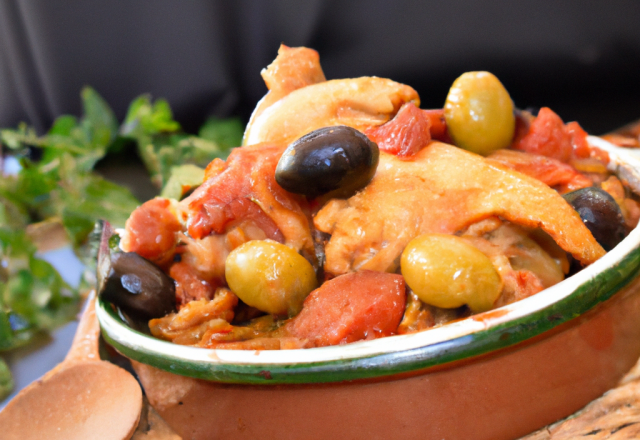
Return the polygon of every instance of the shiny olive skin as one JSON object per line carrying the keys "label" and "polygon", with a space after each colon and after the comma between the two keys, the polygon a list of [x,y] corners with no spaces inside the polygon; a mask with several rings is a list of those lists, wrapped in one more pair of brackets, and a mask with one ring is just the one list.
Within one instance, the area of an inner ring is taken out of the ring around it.
{"label": "shiny olive skin", "polygon": [[317,129],[303,136],[290,144],[283,154],[277,166],[275,175],[277,183],[287,191],[313,198],[323,195],[339,198],[349,197],[368,184],[375,174],[379,157],[378,146],[359,131],[347,126],[334,126]]}
{"label": "shiny olive skin", "polygon": [[487,155],[499,149],[508,147],[512,140],[515,129],[515,119],[513,103],[507,91],[499,80],[492,74],[488,72],[466,72],[453,82],[445,102],[444,111],[448,132],[455,145],[478,154]]}
{"label": "shiny olive skin", "polygon": [[278,316],[295,316],[302,308],[302,303],[309,293],[317,287],[316,275],[311,263],[295,251],[287,246],[271,240],[254,240],[245,243],[232,251],[228,256],[225,262],[225,277],[230,289],[245,303],[262,311]]}
{"label": "shiny olive skin", "polygon": [[176,310],[175,301],[175,282],[154,264],[133,252],[123,253],[111,253],[110,266],[106,272],[106,280],[100,280],[101,287],[99,294],[103,299],[114,304],[124,312],[133,317],[147,320],[162,317]]}
{"label": "shiny olive skin", "polygon": [[563,196],[579,214],[585,225],[590,231],[598,243],[607,251],[612,249],[626,236],[626,225],[620,208],[612,196],[602,189],[595,187],[588,187],[568,193]]}
{"label": "shiny olive skin", "polygon": [[460,237],[443,234],[426,234],[413,239],[404,250],[401,257],[401,272],[407,284],[424,303],[443,308],[456,308],[466,304],[475,313],[491,309],[502,290],[502,281],[489,258],[475,247]]}

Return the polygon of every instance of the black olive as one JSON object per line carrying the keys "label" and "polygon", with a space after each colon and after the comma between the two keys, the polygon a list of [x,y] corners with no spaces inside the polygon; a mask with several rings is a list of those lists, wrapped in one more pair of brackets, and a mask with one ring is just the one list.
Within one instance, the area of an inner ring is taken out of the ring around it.
{"label": "black olive", "polygon": [[313,198],[323,195],[340,198],[349,197],[368,184],[375,174],[379,157],[379,150],[377,144],[368,139],[364,134],[352,128],[344,126],[334,126],[319,129],[305,135],[290,144],[280,159],[275,174],[277,183],[287,191]]}
{"label": "black olive", "polygon": [[149,319],[162,317],[175,310],[175,285],[173,280],[154,264],[133,252],[125,253],[111,253],[110,260],[110,266],[106,272],[106,278],[100,281],[100,290],[99,295],[105,300],[114,304],[127,314],[140,319]]}
{"label": "black olive", "polygon": [[578,212],[584,223],[591,232],[595,239],[607,252],[612,249],[625,237],[626,231],[625,222],[619,206],[610,194],[600,188],[594,187],[589,187],[565,194],[564,197],[573,207]]}

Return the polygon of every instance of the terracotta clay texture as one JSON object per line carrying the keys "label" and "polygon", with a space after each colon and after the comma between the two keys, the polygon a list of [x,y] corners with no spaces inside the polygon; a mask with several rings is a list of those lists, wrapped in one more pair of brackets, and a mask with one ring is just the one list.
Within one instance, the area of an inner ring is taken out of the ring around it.
{"label": "terracotta clay texture", "polygon": [[372,440],[393,438],[414,439],[514,439],[573,413],[614,386],[640,356],[640,326],[636,318],[640,310],[640,280],[636,279],[612,298],[586,314],[528,341],[502,351],[408,375],[387,377],[374,381],[357,381],[328,384],[260,386],[223,384],[175,376],[142,364],[134,364],[151,403],[172,428],[184,438],[195,439],[223,438],[228,439],[322,439],[331,438]]}

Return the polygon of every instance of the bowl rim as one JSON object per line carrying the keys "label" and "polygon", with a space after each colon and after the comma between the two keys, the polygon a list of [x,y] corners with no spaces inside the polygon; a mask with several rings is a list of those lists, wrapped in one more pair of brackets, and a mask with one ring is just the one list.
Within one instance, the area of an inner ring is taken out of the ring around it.
{"label": "bowl rim", "polygon": [[[635,277],[640,267],[640,228],[635,228],[622,242],[600,259],[577,274],[526,299],[454,322],[420,332],[321,348],[270,351],[210,349],[182,346],[158,339],[129,328],[111,305],[97,298],[96,311],[105,340],[130,359],[185,376],[228,383],[257,384],[289,384],[322,383],[375,378],[416,371],[465,359],[509,347],[539,335],[579,316],[611,297]],[[640,157],[594,136],[588,136],[589,143],[608,152],[611,158],[610,169],[640,187]]]}

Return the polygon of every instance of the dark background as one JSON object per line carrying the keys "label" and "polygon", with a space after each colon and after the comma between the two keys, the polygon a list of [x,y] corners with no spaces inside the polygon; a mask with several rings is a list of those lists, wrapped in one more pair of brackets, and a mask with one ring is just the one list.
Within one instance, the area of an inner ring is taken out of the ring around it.
{"label": "dark background", "polygon": [[280,42],[293,46],[304,45],[318,49],[327,79],[373,75],[388,77],[415,87],[421,95],[423,108],[442,107],[451,82],[466,70],[490,70],[502,80],[519,108],[550,106],[565,120],[578,120],[590,133],[601,134],[640,117],[640,2],[631,0],[587,1],[397,1],[247,0],[237,1],[117,0],[103,1],[73,0],[0,0],[0,127],[13,126],[24,120],[42,131],[60,114],[81,112],[79,94],[82,85],[92,85],[122,118],[131,99],[145,92],[169,100],[177,120],[192,132],[210,115],[225,116],[238,115],[246,119],[266,89],[258,73],[275,57]]}

